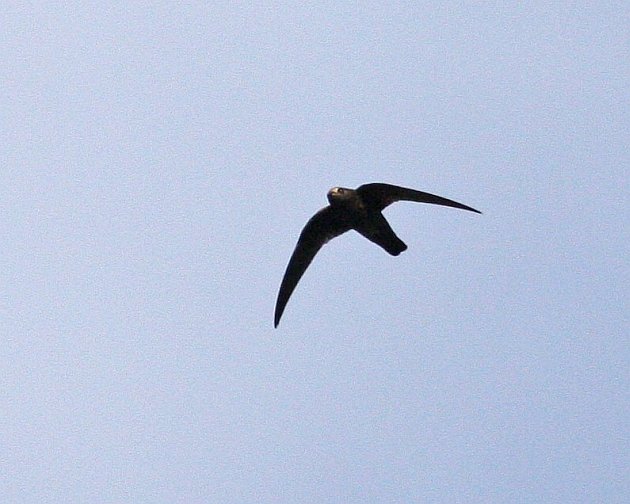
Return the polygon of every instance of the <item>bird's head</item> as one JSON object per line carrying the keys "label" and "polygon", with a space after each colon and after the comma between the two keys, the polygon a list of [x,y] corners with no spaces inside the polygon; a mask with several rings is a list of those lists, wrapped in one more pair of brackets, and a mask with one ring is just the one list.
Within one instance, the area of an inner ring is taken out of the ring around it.
{"label": "bird's head", "polygon": [[354,196],[355,191],[351,189],[340,187],[334,187],[328,191],[327,197],[329,202],[331,205],[338,204],[350,201]]}

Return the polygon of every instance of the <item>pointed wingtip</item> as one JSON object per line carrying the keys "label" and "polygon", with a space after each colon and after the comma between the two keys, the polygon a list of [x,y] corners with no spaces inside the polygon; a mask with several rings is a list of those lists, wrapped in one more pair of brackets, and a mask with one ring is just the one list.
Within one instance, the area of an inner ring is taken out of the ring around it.
{"label": "pointed wingtip", "polygon": [[459,208],[466,210],[474,212],[478,214],[482,214],[482,212],[476,209],[466,205],[461,205],[461,207]]}

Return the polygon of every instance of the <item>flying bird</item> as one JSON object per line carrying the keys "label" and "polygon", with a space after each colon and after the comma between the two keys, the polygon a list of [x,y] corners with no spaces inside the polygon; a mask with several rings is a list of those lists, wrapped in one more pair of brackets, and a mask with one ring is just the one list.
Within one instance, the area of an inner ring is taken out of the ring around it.
{"label": "flying bird", "polygon": [[383,209],[396,201],[410,201],[440,205],[481,213],[475,209],[457,202],[432,194],[411,189],[383,183],[369,183],[354,189],[335,187],[329,190],[327,197],[329,205],[318,211],[307,223],[301,233],[282,280],[275,306],[274,327],[277,327],[289,299],[299,281],[321,247],[332,239],[352,229],[381,247],[391,255],[396,256],[407,249],[407,245],[396,235],[382,213]]}

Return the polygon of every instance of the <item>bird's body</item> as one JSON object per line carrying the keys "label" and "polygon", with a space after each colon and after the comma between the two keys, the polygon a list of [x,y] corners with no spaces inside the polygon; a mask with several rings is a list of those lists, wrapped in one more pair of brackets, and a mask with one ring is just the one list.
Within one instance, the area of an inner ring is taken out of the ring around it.
{"label": "bird's body", "polygon": [[392,203],[402,200],[442,205],[482,213],[477,210],[457,202],[431,194],[389,184],[373,183],[363,185],[355,189],[336,187],[331,189],[327,196],[330,204],[317,212],[307,223],[300,235],[298,242],[287,267],[277,298],[273,325],[277,326],[291,294],[310,263],[321,247],[333,238],[353,229],[395,257],[408,248],[406,244],[398,238],[383,215],[382,210]]}

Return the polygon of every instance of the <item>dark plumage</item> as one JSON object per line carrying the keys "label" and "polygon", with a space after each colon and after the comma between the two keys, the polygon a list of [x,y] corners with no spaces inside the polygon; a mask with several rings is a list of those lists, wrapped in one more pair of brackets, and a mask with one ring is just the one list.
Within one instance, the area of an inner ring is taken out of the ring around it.
{"label": "dark plumage", "polygon": [[410,201],[448,206],[480,213],[478,210],[454,201],[431,194],[393,185],[380,183],[371,183],[360,186],[356,190],[338,187],[331,189],[327,195],[329,206],[321,209],[308,221],[301,233],[282,280],[275,307],[274,326],[277,327],[287,303],[298,282],[320,248],[333,238],[353,229],[381,247],[395,257],[408,248],[406,244],[398,238],[381,212],[389,205],[397,201]]}

